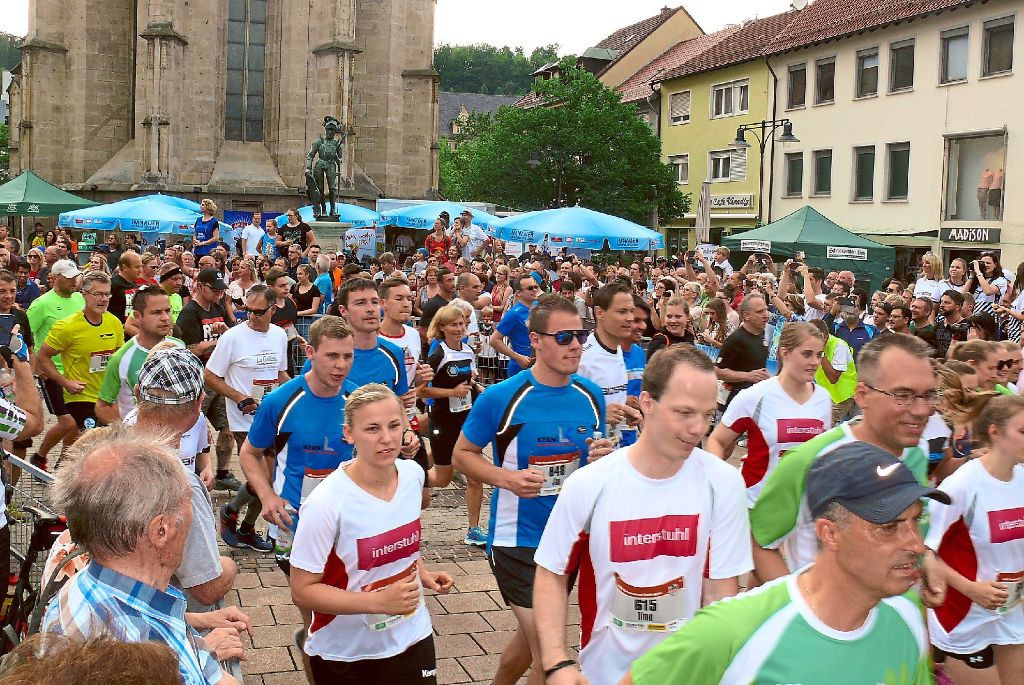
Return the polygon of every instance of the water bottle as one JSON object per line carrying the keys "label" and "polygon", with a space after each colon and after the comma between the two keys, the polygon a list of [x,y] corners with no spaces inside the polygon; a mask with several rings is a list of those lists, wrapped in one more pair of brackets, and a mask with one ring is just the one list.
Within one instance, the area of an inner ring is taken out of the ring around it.
{"label": "water bottle", "polygon": [[[294,538],[294,527],[279,526],[277,532],[274,550],[276,559],[285,560],[289,558]],[[290,516],[294,526],[297,522],[297,511],[290,503],[286,503],[285,510]]]}

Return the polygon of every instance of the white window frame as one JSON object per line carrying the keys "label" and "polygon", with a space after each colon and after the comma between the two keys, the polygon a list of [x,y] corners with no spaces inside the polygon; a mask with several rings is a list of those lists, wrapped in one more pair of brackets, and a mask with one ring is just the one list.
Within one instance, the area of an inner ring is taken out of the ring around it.
{"label": "white window frame", "polygon": [[[903,40],[891,42],[888,47],[889,60],[888,77],[888,93],[896,93],[909,92],[913,90],[916,79],[916,69],[917,65],[916,56],[916,38],[909,38]],[[902,86],[897,88],[894,84],[896,60],[894,58],[894,52],[907,47],[911,47],[914,60],[914,67],[911,74],[911,82],[909,86]]]}
{"label": "white window frame", "polygon": [[[689,183],[688,177],[689,155],[688,153],[669,155],[669,161],[672,166],[677,185],[678,184],[684,185]],[[685,170],[685,174],[680,172]]]}
{"label": "white window frame", "polygon": [[[817,59],[814,63],[814,105],[826,105],[835,103],[836,89],[836,67],[837,63],[835,54]],[[823,99],[819,100],[819,67],[828,64],[832,64],[832,95],[831,99]]]}
{"label": "white window frame", "polygon": [[[982,78],[1005,75],[1013,73],[1013,64],[1014,58],[1013,49],[1015,45],[1016,37],[1015,14],[1012,14],[987,20],[982,25],[981,57],[980,72]],[[986,66],[988,61],[989,39],[989,29],[1001,26],[1008,25],[1013,26],[1013,37],[1011,41],[1011,61],[1009,70],[986,73]]]}
{"label": "white window frame", "polygon": [[[682,125],[690,123],[692,110],[692,93],[690,89],[669,94],[669,109],[668,111],[669,125],[672,126]],[[672,113],[672,98],[681,97],[687,95],[688,100],[685,114],[682,114],[679,121],[674,121]]]}
{"label": "white window frame", "polygon": [[907,148],[908,153],[912,150],[910,141],[896,141],[885,144],[885,159],[884,200],[891,202],[905,202],[909,200],[910,182],[911,171],[909,154],[908,154],[907,175],[907,196],[891,196],[890,192],[892,176],[892,166],[891,162],[892,154],[895,148]]}
{"label": "white window frame", "polygon": [[[969,71],[970,49],[970,25],[963,25],[941,31],[939,37],[939,64],[938,83],[941,85],[946,85],[966,82]],[[964,66],[964,78],[952,79],[947,78],[948,66],[948,52],[946,49],[948,39],[958,38],[960,37],[966,38],[967,43],[966,58],[967,62]]]}
{"label": "white window frame", "polygon": [[[732,158],[731,149],[727,149],[721,150],[713,150],[708,152],[708,177],[713,183],[729,182],[732,180],[731,175],[731,162]],[[724,175],[716,175],[715,162],[716,159],[723,159],[728,161],[728,169],[726,169]]]}
{"label": "white window frame", "polygon": [[[808,83],[807,76],[807,62],[788,65],[787,68],[786,102],[786,109],[791,110],[802,109],[806,107],[807,103],[807,87]],[[792,76],[793,72],[803,70],[804,76],[803,95],[801,104],[792,104],[790,100],[792,92]]]}
{"label": "white window frame", "polygon": [[[710,115],[711,119],[724,118],[746,114],[749,110],[749,77],[712,85],[709,105],[710,109]],[[723,110],[728,98],[731,110],[716,114],[716,106],[719,92],[722,92]],[[741,107],[743,100],[741,93],[743,87],[747,90],[746,107]]]}

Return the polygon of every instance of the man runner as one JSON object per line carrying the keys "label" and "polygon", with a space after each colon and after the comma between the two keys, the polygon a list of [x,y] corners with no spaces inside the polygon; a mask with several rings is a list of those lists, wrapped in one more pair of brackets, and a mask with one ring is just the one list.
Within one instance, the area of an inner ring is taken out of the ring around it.
{"label": "man runner", "polygon": [[687,625],[635,662],[622,684],[679,685],[694,683],[797,683],[925,685],[932,682],[928,639],[917,594],[908,592],[921,575],[916,564],[925,550],[920,530],[923,496],[949,503],[946,493],[919,484],[909,469],[886,450],[861,442],[851,442],[818,459],[807,471],[807,502],[820,549],[812,566],[733,599],[704,608]]}
{"label": "man runner", "polygon": [[[106,309],[110,298],[110,277],[103,272],[91,271],[82,278],[82,292],[85,297],[85,308],[57,322],[51,328],[39,352],[38,365],[40,372],[63,388],[65,406],[80,431],[104,424],[95,414],[99,391],[110,359],[124,343],[123,324]],[[56,367],[52,358],[60,354],[64,365],[63,375]]]}
{"label": "man runner", "polygon": [[[531,368],[489,388],[474,403],[453,451],[453,465],[468,477],[493,486],[488,537],[489,560],[503,598],[510,605],[518,623],[517,633],[503,651],[494,683],[515,683],[532,660],[534,671],[540,673],[540,650],[533,619],[534,554],[562,484],[572,472],[612,450],[609,440],[593,440],[594,433],[603,434],[605,419],[604,397],[597,385],[577,374],[584,339],[588,336],[574,304],[559,295],[544,295],[529,317],[529,338],[537,360]],[[483,448],[491,443],[494,461],[484,458]]]}
{"label": "man runner", "polygon": [[[638,399],[648,424],[635,445],[618,450],[569,478],[557,499],[536,553],[535,612],[542,664],[548,684],[578,682],[579,671],[594,685],[614,685],[628,671],[630,664],[690,620],[701,606],[739,592],[739,576],[752,569],[744,483],[736,469],[698,447],[716,412],[717,385],[713,362],[692,346],[673,346],[654,355],[644,374],[644,390]],[[581,570],[580,599],[582,635],[579,670],[569,656],[565,642],[568,602],[568,575],[578,564]]]}
{"label": "man runner", "polygon": [[[225,399],[228,426],[240,451],[261,402],[278,386],[288,382],[287,335],[280,327],[271,325],[275,296],[268,286],[258,284],[251,287],[245,298],[246,321],[230,329],[221,336],[206,366],[205,384]],[[261,511],[260,501],[248,482],[236,494],[233,500],[220,509],[221,537],[230,547],[247,547],[260,552],[270,552],[274,546],[256,532],[254,525]],[[238,522],[239,512],[247,506],[246,513],[239,527]],[[264,458],[273,459],[273,450],[264,450]]]}
{"label": "man runner", "polygon": [[[531,332],[528,328],[527,321],[540,293],[540,286],[532,276],[523,276],[512,280],[511,284],[517,299],[515,304],[503,314],[489,340],[491,347],[499,353],[508,357],[507,377],[511,378],[521,370],[527,368],[531,362]],[[504,342],[507,336],[508,343]]]}

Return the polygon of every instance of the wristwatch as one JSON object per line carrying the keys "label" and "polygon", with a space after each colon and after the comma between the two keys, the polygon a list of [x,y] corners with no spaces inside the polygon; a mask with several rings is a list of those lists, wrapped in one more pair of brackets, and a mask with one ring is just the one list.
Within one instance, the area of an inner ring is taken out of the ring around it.
{"label": "wristwatch", "polygon": [[237,403],[237,406],[239,410],[244,412],[245,407],[251,404],[258,405],[258,402],[254,398],[248,397]]}

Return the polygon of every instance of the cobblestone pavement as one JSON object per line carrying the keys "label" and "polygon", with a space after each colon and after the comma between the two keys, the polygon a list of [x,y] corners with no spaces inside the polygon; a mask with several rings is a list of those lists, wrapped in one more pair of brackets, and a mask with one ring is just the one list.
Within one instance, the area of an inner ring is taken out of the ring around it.
{"label": "cobblestone pavement", "polygon": [[[455,578],[455,586],[448,596],[436,596],[428,591],[427,603],[433,619],[439,683],[489,683],[502,649],[515,630],[515,619],[502,600],[482,549],[465,545],[462,541],[467,528],[464,489],[453,485],[448,488],[436,491],[422,517],[423,537],[422,555],[429,569],[447,571]],[[254,625],[252,641],[246,638],[247,662],[243,664],[246,685],[293,685],[307,682],[301,670],[300,655],[293,642],[293,634],[301,623],[298,610],[292,605],[286,579],[276,565],[272,554],[263,555],[247,550],[236,550],[222,546],[222,553],[230,555],[238,564],[240,570],[233,588],[224,599],[226,603],[239,605],[251,616]],[[569,645],[578,646],[579,615],[574,593],[570,610]],[[489,492],[487,487],[482,520],[487,521]],[[218,506],[226,500],[226,493],[216,493]]]}

